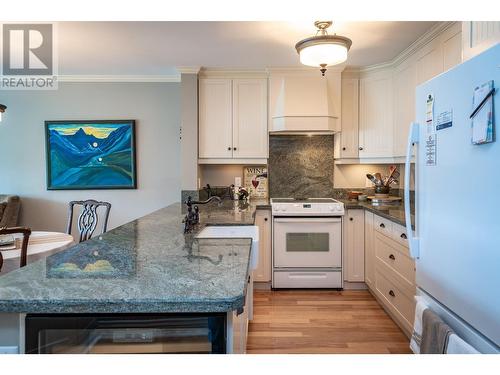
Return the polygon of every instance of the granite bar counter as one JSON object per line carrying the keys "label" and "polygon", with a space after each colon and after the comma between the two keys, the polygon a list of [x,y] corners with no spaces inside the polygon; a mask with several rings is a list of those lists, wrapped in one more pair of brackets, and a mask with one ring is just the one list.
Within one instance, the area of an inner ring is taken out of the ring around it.
{"label": "granite bar counter", "polygon": [[206,225],[253,225],[255,209],[268,205],[267,201],[242,202],[226,201],[221,204],[213,203],[200,206],[200,223],[191,234],[184,235],[182,220],[185,213],[181,204],[174,204],[112,230],[100,236],[0,277],[0,313],[160,313],[227,312],[242,308],[245,299],[251,246],[251,239],[195,239],[195,234]]}

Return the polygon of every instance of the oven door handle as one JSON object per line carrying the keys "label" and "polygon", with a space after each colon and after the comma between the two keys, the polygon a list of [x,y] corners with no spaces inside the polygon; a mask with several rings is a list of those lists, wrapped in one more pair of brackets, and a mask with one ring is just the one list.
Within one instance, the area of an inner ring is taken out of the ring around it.
{"label": "oven door handle", "polygon": [[275,217],[273,222],[282,223],[296,223],[300,222],[307,223],[339,223],[343,220],[342,219],[338,217],[318,217],[310,218],[312,217],[304,218],[294,218],[288,217],[290,218],[280,217]]}

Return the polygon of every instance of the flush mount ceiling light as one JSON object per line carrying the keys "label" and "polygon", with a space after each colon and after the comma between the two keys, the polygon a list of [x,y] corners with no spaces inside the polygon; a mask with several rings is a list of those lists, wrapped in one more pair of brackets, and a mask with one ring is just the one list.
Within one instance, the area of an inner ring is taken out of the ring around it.
{"label": "flush mount ceiling light", "polygon": [[0,123],[2,120],[2,114],[6,112],[4,111],[8,108],[5,105],[1,104],[0,105]]}
{"label": "flush mount ceiling light", "polygon": [[301,63],[308,66],[319,67],[322,74],[324,77],[327,66],[331,66],[339,64],[346,61],[348,52],[353,42],[348,38],[334,34],[335,35],[329,35],[326,29],[332,25],[332,21],[317,21],[313,24],[318,28],[316,35],[299,41],[295,46],[300,58]]}

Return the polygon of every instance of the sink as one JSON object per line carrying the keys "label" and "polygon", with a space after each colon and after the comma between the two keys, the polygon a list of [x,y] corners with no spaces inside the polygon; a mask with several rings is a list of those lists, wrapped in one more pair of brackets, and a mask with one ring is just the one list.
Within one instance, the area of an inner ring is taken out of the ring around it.
{"label": "sink", "polygon": [[196,238],[251,238],[252,240],[250,259],[250,269],[254,271],[257,267],[259,255],[259,234],[258,227],[253,225],[241,226],[232,226],[219,225],[215,226],[207,226],[196,235]]}

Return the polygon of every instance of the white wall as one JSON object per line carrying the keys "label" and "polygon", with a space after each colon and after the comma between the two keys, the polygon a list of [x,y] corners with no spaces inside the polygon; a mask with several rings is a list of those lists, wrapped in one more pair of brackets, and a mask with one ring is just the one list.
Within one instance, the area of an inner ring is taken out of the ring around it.
{"label": "white wall", "polygon": [[[0,193],[21,195],[22,201],[21,223],[35,230],[65,231],[67,204],[71,200],[92,198],[111,202],[110,228],[115,227],[179,200],[180,188],[180,143],[179,138],[180,116],[180,85],[176,83],[60,83],[57,91],[0,91],[0,103],[7,105],[4,121],[0,123]],[[136,119],[137,174],[138,190],[106,190],[46,191],[46,159],[44,120],[101,120],[106,119]]]}

